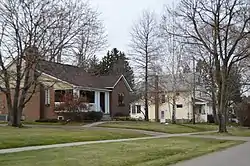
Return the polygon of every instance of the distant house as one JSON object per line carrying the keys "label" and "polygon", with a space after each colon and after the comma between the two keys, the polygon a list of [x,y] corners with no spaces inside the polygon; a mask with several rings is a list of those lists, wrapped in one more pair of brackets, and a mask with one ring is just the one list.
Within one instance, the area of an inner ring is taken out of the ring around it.
{"label": "distant house", "polygon": [[[95,111],[102,111],[105,115],[113,117],[117,114],[129,115],[129,105],[131,88],[127,81],[123,75],[117,76],[94,76],[77,67],[43,60],[40,60],[35,69],[35,72],[39,72],[39,86],[37,86],[36,91],[30,100],[26,105],[23,112],[23,117],[27,120],[34,120],[48,118],[58,118],[58,112],[55,111],[55,107],[62,102],[62,96],[66,94],[72,94],[78,97],[84,97],[87,99],[90,110]],[[0,92],[0,99],[1,103],[0,110],[0,120],[5,120],[7,115],[7,107],[5,95],[3,92]],[[12,63],[9,68],[11,71],[12,65],[16,63]]]}
{"label": "distant house", "polygon": [[[169,122],[172,118],[173,108],[173,98],[175,95],[176,101],[175,99],[176,117],[177,121],[185,121],[183,122],[190,121],[193,117],[193,88],[192,90],[193,83],[193,78],[191,73],[185,73],[177,79],[176,78],[176,82],[172,81],[172,76],[168,75],[161,78],[159,85],[160,86],[159,101],[159,110],[158,115],[159,119],[162,118]],[[208,116],[212,116],[212,107],[211,102],[204,89],[196,82],[197,86],[196,85],[195,100],[195,116],[197,122],[208,122]],[[131,103],[130,112],[130,116],[133,118],[144,119],[145,109],[144,99],[140,99]],[[149,105],[149,119],[155,122],[155,104],[153,97]]]}

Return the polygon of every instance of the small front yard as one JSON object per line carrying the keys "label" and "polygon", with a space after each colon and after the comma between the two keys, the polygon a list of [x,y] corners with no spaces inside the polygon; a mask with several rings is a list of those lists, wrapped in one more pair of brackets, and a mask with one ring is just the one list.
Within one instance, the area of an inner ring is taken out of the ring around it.
{"label": "small front yard", "polygon": [[0,155],[0,161],[1,165],[8,166],[57,166],[128,166],[164,166],[168,165],[202,155],[236,145],[242,143],[242,142],[207,139],[176,137],[176,138],[143,140],[137,141],[114,143],[96,144],[74,147],[60,148],[45,150],[34,151]]}
{"label": "small front yard", "polygon": [[206,124],[198,124],[194,125],[190,124],[175,124],[177,125],[169,124],[168,125],[152,122],[135,122],[124,121],[120,122],[115,122],[105,123],[98,126],[102,127],[121,128],[134,129],[138,129],[152,131],[170,133],[172,134],[177,133],[190,133],[195,132],[212,131],[217,130],[218,127],[214,125]]}
{"label": "small front yard", "polygon": [[134,132],[126,131],[120,131],[96,130],[84,129],[78,128],[80,129],[67,129],[59,128],[55,129],[49,128],[20,128],[20,129],[9,127],[0,127],[0,149],[9,148],[22,147],[27,146],[44,145],[74,142],[91,141],[100,140],[117,139],[128,138],[141,137],[145,136],[145,135]]}

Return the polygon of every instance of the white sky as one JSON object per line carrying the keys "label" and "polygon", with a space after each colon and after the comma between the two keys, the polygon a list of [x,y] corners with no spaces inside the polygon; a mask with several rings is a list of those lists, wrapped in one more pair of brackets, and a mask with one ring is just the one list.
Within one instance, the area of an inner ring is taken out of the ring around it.
{"label": "white sky", "polygon": [[[116,47],[117,48],[122,51],[127,52],[128,48],[128,44],[130,39],[130,35],[129,33],[133,24],[133,22],[137,20],[143,10],[146,9],[152,10],[156,12],[157,14],[161,14],[164,4],[166,4],[171,5],[174,0],[89,0],[92,5],[93,6],[98,8],[98,11],[102,13],[101,18],[104,22],[108,35],[109,50]],[[104,54],[102,53],[101,52],[99,58],[104,55],[107,51],[105,49]],[[177,0],[175,0],[176,3]]]}

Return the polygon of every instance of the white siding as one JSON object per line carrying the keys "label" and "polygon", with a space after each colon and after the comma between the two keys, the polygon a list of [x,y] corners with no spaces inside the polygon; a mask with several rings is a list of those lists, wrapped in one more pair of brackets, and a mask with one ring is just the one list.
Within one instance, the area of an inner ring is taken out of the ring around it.
{"label": "white siding", "polygon": [[[181,108],[176,108],[176,119],[179,120],[183,119],[186,120],[191,120],[192,118],[193,107],[192,102],[192,94],[189,93],[191,92],[180,92],[178,97],[176,99],[176,104],[182,104],[183,107]],[[167,98],[165,103],[160,103],[159,110],[159,119],[160,117],[161,111],[164,111],[165,119],[171,120],[172,118],[172,109],[173,111],[172,98],[173,94],[171,93],[167,93],[166,96],[171,100],[167,100]],[[139,113],[132,114],[132,106],[133,104],[137,104],[141,105],[141,108],[144,113],[144,102],[145,101],[141,100],[131,104],[130,113],[131,117],[134,118],[138,118],[140,117],[144,119],[144,115],[142,113],[138,114]],[[207,115],[212,114],[212,109],[211,105],[204,105],[205,112],[206,113],[198,117],[202,120],[200,121],[207,121]],[[155,106],[156,105],[152,104],[150,105],[149,106],[149,119],[151,120],[155,120]]]}

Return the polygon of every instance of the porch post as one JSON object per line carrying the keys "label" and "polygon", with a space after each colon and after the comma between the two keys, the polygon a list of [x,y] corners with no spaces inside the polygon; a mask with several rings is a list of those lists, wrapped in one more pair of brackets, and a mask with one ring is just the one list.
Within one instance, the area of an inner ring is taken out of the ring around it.
{"label": "porch post", "polygon": [[73,95],[76,95],[77,98],[81,97],[80,96],[80,90],[78,88],[74,87],[73,88]]}
{"label": "porch post", "polygon": [[109,92],[105,92],[105,114],[109,114],[110,112],[110,97]]}
{"label": "porch post", "polygon": [[95,92],[95,103],[96,109],[95,107],[97,113],[98,112],[100,111],[100,92],[96,91]]}

